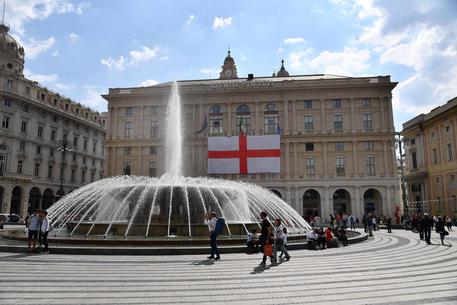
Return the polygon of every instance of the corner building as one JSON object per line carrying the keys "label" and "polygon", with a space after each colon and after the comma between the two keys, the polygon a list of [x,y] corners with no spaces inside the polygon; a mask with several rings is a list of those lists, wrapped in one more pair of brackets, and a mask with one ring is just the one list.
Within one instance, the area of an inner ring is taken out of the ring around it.
{"label": "corner building", "polygon": [[[304,216],[317,215],[328,217],[329,213],[340,212],[353,213],[360,217],[365,212],[375,211],[379,215],[393,215],[400,207],[398,174],[396,169],[395,146],[391,93],[397,83],[391,81],[389,76],[363,77],[348,77],[324,74],[290,76],[282,63],[279,73],[270,77],[255,77],[251,74],[246,78],[238,78],[235,62],[229,53],[225,59],[219,79],[178,81],[182,107],[184,167],[183,172],[185,176],[207,176],[207,136],[237,136],[241,130],[249,135],[281,134],[281,171],[274,174],[216,175],[221,178],[246,181],[266,187],[281,197]],[[109,104],[109,131],[107,137],[107,175],[112,176],[125,174],[159,176],[165,172],[166,115],[171,83],[164,83],[148,87],[126,88],[111,88],[105,98]]]}
{"label": "corner building", "polygon": [[[41,86],[35,81],[25,78],[23,74],[25,50],[8,34],[9,28],[2,24],[0,28],[0,194],[0,213],[12,213],[25,216],[29,209],[45,209],[52,205],[56,199],[87,183],[104,177],[104,140],[106,132],[104,115],[89,109]],[[63,152],[59,150],[65,140],[68,144],[65,159]]]}

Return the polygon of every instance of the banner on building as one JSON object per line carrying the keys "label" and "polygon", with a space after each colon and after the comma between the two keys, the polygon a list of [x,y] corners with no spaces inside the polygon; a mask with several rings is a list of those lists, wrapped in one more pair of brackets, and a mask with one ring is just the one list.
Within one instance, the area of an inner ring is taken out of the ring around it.
{"label": "banner on building", "polygon": [[247,136],[243,133],[238,136],[226,137],[208,137],[208,174],[239,174],[262,173],[280,173],[280,135],[251,136]]}

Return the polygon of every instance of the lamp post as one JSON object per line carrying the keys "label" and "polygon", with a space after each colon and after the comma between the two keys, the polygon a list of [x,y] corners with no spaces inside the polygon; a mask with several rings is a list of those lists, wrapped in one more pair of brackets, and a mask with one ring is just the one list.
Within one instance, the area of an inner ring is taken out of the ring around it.
{"label": "lamp post", "polygon": [[62,152],[62,159],[60,177],[60,182],[59,197],[63,197],[64,192],[63,187],[64,176],[65,156],[67,151],[71,151],[74,149],[73,148],[70,142],[65,139],[58,141],[58,145],[56,149]]}

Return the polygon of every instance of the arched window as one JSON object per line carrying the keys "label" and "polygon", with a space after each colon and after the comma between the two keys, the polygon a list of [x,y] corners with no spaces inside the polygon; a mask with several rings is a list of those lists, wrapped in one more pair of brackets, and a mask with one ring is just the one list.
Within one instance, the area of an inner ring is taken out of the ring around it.
{"label": "arched window", "polygon": [[248,106],[244,104],[239,106],[238,106],[236,110],[236,126],[237,128],[236,131],[238,135],[241,132],[248,134],[252,133],[251,132],[251,129],[250,112],[249,106]]}
{"label": "arched window", "polygon": [[279,124],[279,116],[276,105],[272,103],[271,103],[267,105],[266,104],[264,115],[264,133],[267,134],[278,134],[280,133]]}
{"label": "arched window", "polygon": [[209,123],[209,135],[217,136],[218,135],[223,135],[223,116],[221,107],[217,105],[215,105],[210,108]]}

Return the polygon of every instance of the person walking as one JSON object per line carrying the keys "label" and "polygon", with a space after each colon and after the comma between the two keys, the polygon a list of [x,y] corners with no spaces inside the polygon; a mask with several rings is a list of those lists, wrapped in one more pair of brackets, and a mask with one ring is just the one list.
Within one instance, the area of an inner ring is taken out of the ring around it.
{"label": "person walking", "polygon": [[39,214],[41,221],[39,236],[40,243],[44,246],[43,253],[48,254],[49,254],[48,242],[47,239],[50,228],[50,221],[48,217],[48,213],[49,212],[41,210]]}
{"label": "person walking", "polygon": [[375,222],[375,220],[373,216],[369,215],[368,214],[367,221],[366,219],[367,223],[368,232],[369,236],[373,236],[373,229]]}
{"label": "person walking", "polygon": [[419,234],[420,240],[424,240],[424,229],[422,225],[423,225],[422,218],[423,220],[423,216],[419,216],[417,227],[418,232]]}
{"label": "person walking", "polygon": [[[283,239],[283,244],[285,249],[287,249],[287,233],[288,235],[287,228],[285,227],[283,227],[283,234],[284,232]],[[281,260],[283,255],[284,255],[284,252],[283,250],[279,256]]]}
{"label": "person walking", "polygon": [[452,220],[449,216],[447,217],[446,218],[446,224],[447,228],[449,231],[453,231],[452,228]]}
{"label": "person walking", "polygon": [[209,232],[210,237],[211,255],[206,258],[210,259],[219,260],[220,258],[219,250],[217,244],[217,234],[216,230],[217,220],[216,216],[217,216],[215,212],[211,212],[206,215],[206,217],[205,224],[208,225]]}
{"label": "person walking", "polygon": [[38,237],[38,232],[40,229],[41,223],[39,215],[37,210],[34,210],[31,216],[29,217],[27,226],[28,230],[28,252],[35,251],[36,249],[36,244]]}
{"label": "person walking", "polygon": [[352,213],[349,217],[350,227],[351,230],[355,230],[355,218],[353,214]]}
{"label": "person walking", "polygon": [[366,215],[364,214],[362,219],[362,223],[364,227],[364,232],[367,233],[368,231],[368,220]]}
{"label": "person walking", "polygon": [[445,236],[449,234],[445,229],[445,224],[442,217],[440,216],[439,216],[435,225],[436,229],[436,234],[437,232],[440,236],[442,246],[443,245],[445,245],[444,242],[444,240]]}
{"label": "person walking", "polygon": [[290,256],[284,245],[284,228],[281,223],[281,219],[276,219],[275,222],[275,227],[274,246],[273,255],[276,261],[277,259],[277,253],[280,249],[285,256],[285,261],[289,261],[290,260]]}
{"label": "person walking", "polygon": [[430,216],[426,213],[424,213],[424,217],[421,220],[421,227],[423,228],[424,234],[424,238],[427,244],[431,244],[431,229],[433,225],[433,219],[429,217]]}
{"label": "person walking", "polygon": [[390,233],[392,233],[392,220],[390,216],[386,216],[385,220],[387,228],[387,232]]}
{"label": "person walking", "polygon": [[[261,212],[260,216],[262,221],[261,224],[261,234],[259,238],[259,242],[261,251],[262,254],[263,252],[263,257],[261,262],[258,266],[265,266],[266,262],[267,255],[266,255],[264,247],[266,243],[270,236],[271,231],[271,227],[270,223],[267,218],[267,213],[265,212]],[[272,263],[276,263],[276,260],[272,253],[268,253],[271,261]]]}

